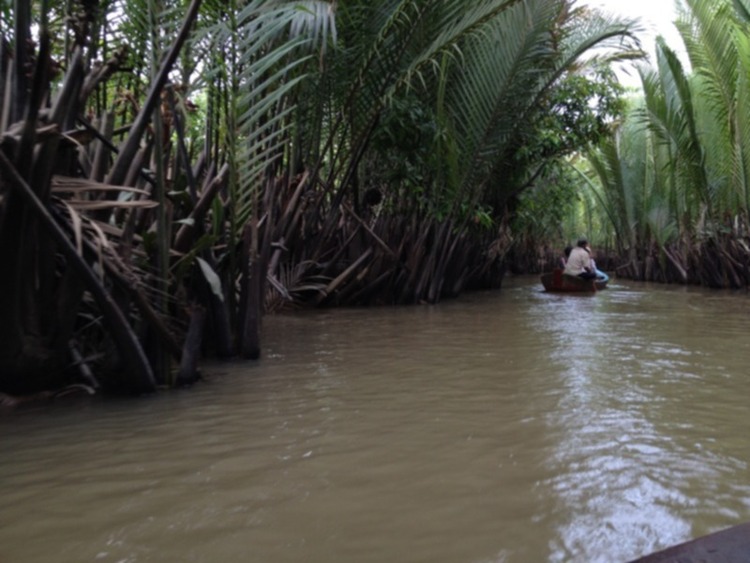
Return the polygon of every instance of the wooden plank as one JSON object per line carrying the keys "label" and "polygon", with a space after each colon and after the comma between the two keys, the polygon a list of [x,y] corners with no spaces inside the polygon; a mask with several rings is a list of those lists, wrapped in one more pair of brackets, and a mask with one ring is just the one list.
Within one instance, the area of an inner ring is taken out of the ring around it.
{"label": "wooden plank", "polygon": [[746,523],[690,541],[638,559],[631,562],[632,563],[750,563],[750,523]]}

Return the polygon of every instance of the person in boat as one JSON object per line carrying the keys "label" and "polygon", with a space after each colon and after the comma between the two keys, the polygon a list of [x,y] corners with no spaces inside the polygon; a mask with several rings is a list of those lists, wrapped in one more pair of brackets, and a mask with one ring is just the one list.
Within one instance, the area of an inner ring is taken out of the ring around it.
{"label": "person in boat", "polygon": [[594,259],[592,250],[590,245],[586,245],[586,249],[589,254],[590,258],[590,264],[591,270],[595,273],[598,280],[609,280],[606,274],[598,269]]}
{"label": "person in boat", "polygon": [[560,257],[560,268],[564,270],[565,268],[573,247],[569,245],[567,245],[564,250],[564,257]]}
{"label": "person in boat", "polygon": [[587,244],[585,248],[585,249],[588,253],[590,258],[590,264],[591,270],[595,272],[597,271],[597,267],[593,256],[592,251],[590,244]]}
{"label": "person in boat", "polygon": [[593,267],[591,258],[588,249],[588,241],[585,239],[580,239],[571,251],[566,263],[564,274],[580,277],[584,279],[595,279],[597,276],[595,268]]}

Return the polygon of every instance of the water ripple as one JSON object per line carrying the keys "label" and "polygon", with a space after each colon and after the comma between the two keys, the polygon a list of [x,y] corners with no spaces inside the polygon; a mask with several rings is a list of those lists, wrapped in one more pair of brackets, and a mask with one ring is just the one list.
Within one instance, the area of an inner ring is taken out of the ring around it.
{"label": "water ripple", "polygon": [[509,563],[544,562],[589,563],[623,561],[750,518],[749,443],[744,430],[747,418],[750,306],[746,295],[618,282],[592,297],[542,293],[537,280],[510,280],[504,291],[474,294],[438,306],[327,311],[266,319],[263,361],[209,365],[207,380],[194,388],[139,401],[107,401],[79,411],[60,406],[5,417],[0,466],[0,561],[89,561],[428,562]]}

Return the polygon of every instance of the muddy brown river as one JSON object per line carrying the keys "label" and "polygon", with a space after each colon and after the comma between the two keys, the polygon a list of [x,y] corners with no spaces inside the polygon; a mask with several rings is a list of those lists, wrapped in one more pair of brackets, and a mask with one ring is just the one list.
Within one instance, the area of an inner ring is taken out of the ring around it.
{"label": "muddy brown river", "polygon": [[502,291],[475,293],[435,306],[323,311],[265,318],[263,360],[207,365],[208,379],[192,388],[139,399],[43,405],[0,415],[0,563],[164,562],[363,563],[602,563],[621,562],[750,519],[750,298],[749,294],[613,281],[608,289],[592,296],[545,294],[536,278],[508,279]]}

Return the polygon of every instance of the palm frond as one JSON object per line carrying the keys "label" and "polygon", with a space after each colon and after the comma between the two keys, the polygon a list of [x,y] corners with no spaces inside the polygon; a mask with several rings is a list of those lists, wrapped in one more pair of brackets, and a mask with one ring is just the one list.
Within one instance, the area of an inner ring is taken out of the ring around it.
{"label": "palm frond", "polygon": [[552,2],[530,2],[514,7],[498,19],[491,35],[477,37],[465,47],[463,61],[452,81],[454,85],[447,97],[452,122],[455,126],[460,148],[465,165],[460,173],[461,190],[481,191],[495,160],[511,140],[519,126],[519,117],[528,111],[528,105],[543,86],[542,75],[546,74],[542,69],[553,65],[555,53],[550,44],[550,30],[559,13],[559,6]]}
{"label": "palm frond", "polygon": [[332,2],[317,0],[294,0],[295,7],[300,11],[298,17],[294,18],[290,26],[290,34],[293,39],[301,36],[311,39],[311,48],[320,50],[324,55],[328,45],[335,45],[338,38],[336,23],[336,5]]}
{"label": "palm frond", "polygon": [[731,119],[730,113],[735,97],[735,89],[738,69],[736,51],[731,30],[735,27],[734,15],[728,2],[707,2],[699,0],[685,0],[690,12],[679,18],[676,24],[685,45],[688,56],[695,73],[703,78],[705,83],[705,94],[709,96],[715,111],[724,119]]}
{"label": "palm frond", "polygon": [[740,69],[737,87],[736,111],[737,135],[736,149],[734,153],[736,158],[735,165],[735,179],[736,191],[739,201],[738,207],[746,213],[750,212],[750,78],[750,39],[748,35],[737,30],[735,40],[737,46]]}
{"label": "palm frond", "polygon": [[462,189],[480,193],[491,179],[506,176],[506,182],[493,187],[497,190],[504,190],[509,194],[520,188],[512,182],[507,182],[507,174],[495,171],[508,169],[510,163],[498,160],[503,154],[506,160],[532,129],[534,112],[539,110],[542,100],[566,73],[580,72],[588,65],[597,64],[604,56],[591,56],[597,50],[608,53],[608,60],[642,55],[633,36],[638,29],[636,22],[569,11],[568,2],[526,2],[510,9],[497,18],[491,42],[479,39],[467,48],[462,64],[458,86],[452,93],[451,105],[454,109],[454,119],[463,132],[473,131],[475,136],[462,147],[466,165],[461,180]]}

